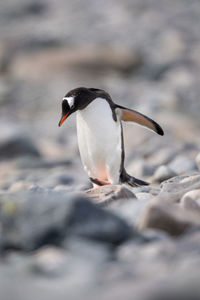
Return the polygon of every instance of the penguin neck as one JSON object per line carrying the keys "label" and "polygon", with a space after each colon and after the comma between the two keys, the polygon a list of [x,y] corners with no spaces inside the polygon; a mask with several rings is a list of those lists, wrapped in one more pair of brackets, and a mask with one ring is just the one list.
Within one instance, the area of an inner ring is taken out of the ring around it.
{"label": "penguin neck", "polygon": [[118,121],[118,117],[117,116],[114,108],[113,103],[104,98],[98,97],[88,104],[84,109],[80,110],[77,111],[77,122],[80,120],[92,125],[92,126],[96,124],[95,123],[99,124],[103,122],[107,122],[111,116],[114,122]]}
{"label": "penguin neck", "polygon": [[101,123],[107,120],[108,118],[109,120],[112,113],[108,103],[105,99],[101,98],[97,98],[94,100],[88,105],[84,109],[80,110],[77,111],[77,123],[80,119],[81,120],[88,124],[89,127],[90,125],[92,130],[93,126],[95,126],[95,127],[100,125],[101,127]]}

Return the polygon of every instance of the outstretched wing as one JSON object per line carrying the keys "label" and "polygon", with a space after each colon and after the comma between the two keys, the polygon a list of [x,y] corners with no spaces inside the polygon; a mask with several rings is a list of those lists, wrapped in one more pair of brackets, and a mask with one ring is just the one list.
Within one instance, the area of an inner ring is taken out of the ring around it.
{"label": "outstretched wing", "polygon": [[122,106],[117,105],[116,108],[120,109],[121,119],[122,121],[129,122],[133,122],[146,127],[160,135],[164,136],[164,133],[162,129],[158,123],[146,116],[134,110],[129,109]]}

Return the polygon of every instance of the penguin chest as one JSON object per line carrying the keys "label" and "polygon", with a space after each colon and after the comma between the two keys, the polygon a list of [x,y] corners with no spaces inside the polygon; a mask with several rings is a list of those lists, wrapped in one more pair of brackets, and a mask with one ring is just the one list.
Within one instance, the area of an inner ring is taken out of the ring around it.
{"label": "penguin chest", "polygon": [[77,112],[77,132],[79,148],[80,153],[82,162],[89,176],[93,178],[104,179],[111,179],[108,177],[115,177],[119,179],[119,172],[121,164],[121,153],[122,149],[121,132],[121,127],[120,120],[115,121],[113,120],[112,111],[109,104],[105,99],[97,98],[84,109]]}

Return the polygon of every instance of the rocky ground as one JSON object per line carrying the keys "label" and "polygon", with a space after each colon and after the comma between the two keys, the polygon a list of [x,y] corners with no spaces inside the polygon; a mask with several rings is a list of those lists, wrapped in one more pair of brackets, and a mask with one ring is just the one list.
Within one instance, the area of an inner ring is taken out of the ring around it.
{"label": "rocky ground", "polygon": [[[200,19],[200,1],[166,0],[85,1],[43,0],[8,0],[1,3],[0,9],[0,162],[0,300],[41,299],[114,299],[164,300],[169,299],[200,299],[200,142],[199,138],[200,86],[200,41],[199,37]],[[71,116],[61,129],[57,126],[61,111],[61,99],[68,90],[79,86],[103,88],[110,93],[116,103],[138,110],[156,120],[164,128],[165,136],[161,137],[135,125],[124,125],[126,153],[126,168],[129,173],[150,183],[149,187],[131,188],[124,186],[107,186],[91,191],[91,186],[80,162],[76,138],[75,117]]]}

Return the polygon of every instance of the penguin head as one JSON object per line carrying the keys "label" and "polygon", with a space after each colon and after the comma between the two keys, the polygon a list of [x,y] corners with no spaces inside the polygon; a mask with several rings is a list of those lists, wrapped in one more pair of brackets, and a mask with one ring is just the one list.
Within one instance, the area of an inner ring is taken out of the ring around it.
{"label": "penguin head", "polygon": [[63,123],[70,115],[78,110],[82,110],[83,109],[96,98],[98,97],[100,93],[104,92],[103,90],[92,88],[79,87],[68,92],[64,97],[62,101],[62,113],[61,118],[58,125],[61,126]]}

